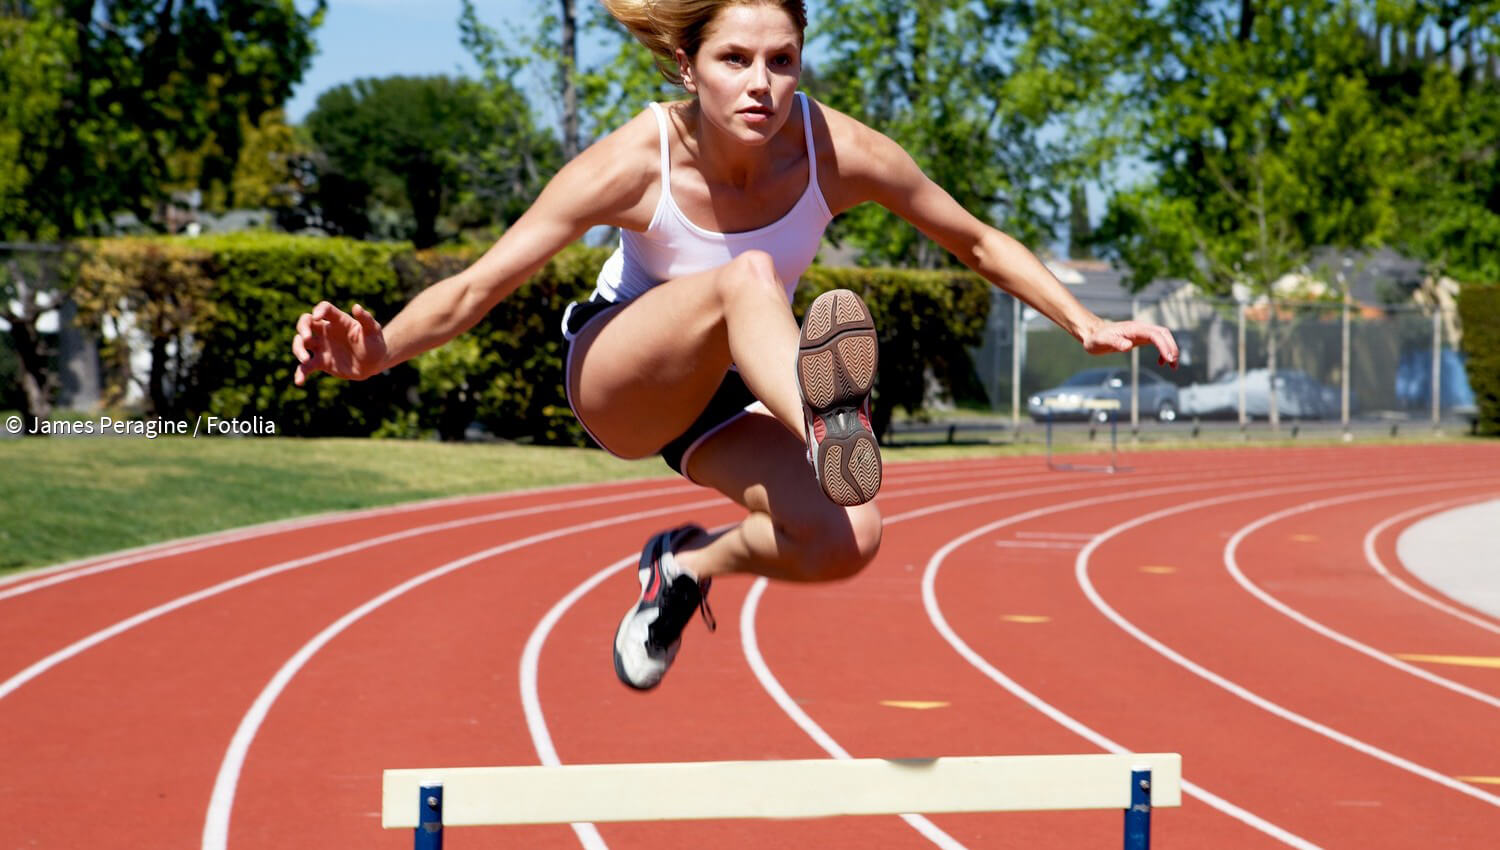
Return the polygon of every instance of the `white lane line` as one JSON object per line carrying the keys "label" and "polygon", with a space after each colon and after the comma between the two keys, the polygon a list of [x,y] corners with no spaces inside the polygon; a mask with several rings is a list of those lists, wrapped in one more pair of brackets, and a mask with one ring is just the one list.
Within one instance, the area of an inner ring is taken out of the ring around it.
{"label": "white lane line", "polygon": [[[642,496],[638,494],[621,494],[516,509],[412,528],[324,551],[264,568],[176,598],[115,623],[46,656],[0,684],[0,700],[47,671],[85,651],[136,627],[187,606],[265,578],[323,561],[414,537],[513,518],[622,501],[638,501]],[[684,491],[698,491],[697,486]]]}
{"label": "white lane line", "polygon": [[[521,657],[519,679],[523,711],[534,748],[542,765],[553,766],[561,764],[542,709],[539,694],[539,664],[542,648],[553,629],[568,609],[584,596],[613,575],[639,561],[640,552],[624,557],[602,569],[578,585],[553,605],[534,628],[527,640]],[[575,823],[571,825],[581,844],[589,850],[604,850],[608,847],[593,823]]]}
{"label": "white lane line", "polygon": [[[540,703],[538,679],[541,652],[553,629],[570,608],[614,573],[624,569],[639,558],[637,554],[629,556],[602,569],[571,590],[545,614],[528,638],[520,663],[520,686],[523,709],[534,747],[544,765],[561,764]],[[1076,486],[1070,483],[1025,491],[1012,491],[998,494],[992,493],[915,510],[885,520],[885,525],[958,507],[1016,497],[1072,490]],[[971,483],[953,486],[905,489],[883,494],[884,500],[984,486]],[[593,824],[573,824],[573,828],[581,843],[590,850],[598,850],[606,846]],[[795,714],[791,717],[829,753],[842,750],[803,713],[809,728]],[[919,822],[912,825],[923,834],[940,843],[942,832],[928,822],[925,828]],[[769,679],[761,679],[762,686],[775,680],[761,662]],[[1054,475],[1038,475],[1036,480],[1054,480]],[[944,847],[962,846],[954,842]]]}
{"label": "white lane line", "polygon": [[[1031,511],[982,526],[947,543],[929,561],[922,577],[922,599],[929,618],[940,635],[968,662],[987,677],[1055,722],[1106,751],[1119,754],[1132,751],[1081,722],[1032,692],[991,664],[960,637],[947,621],[938,602],[935,591],[936,578],[944,560],[959,547],[1009,525],[1045,515],[1145,497],[1227,486],[1243,486],[1243,479],[1216,483],[1157,488],[1109,496],[1078,500]],[[1318,846],[1184,778],[1182,782],[1183,790],[1221,812],[1285,844],[1305,850],[1315,850]]]}
{"label": "white lane line", "polygon": [[1380,535],[1393,525],[1409,518],[1430,512],[1490,500],[1494,495],[1483,496],[1437,502],[1406,511],[1391,517],[1371,528],[1363,539],[1363,549],[1367,561],[1375,571],[1402,592],[1432,607],[1487,631],[1500,635],[1500,625],[1435,597],[1413,586],[1389,570],[1377,553],[1376,542]]}
{"label": "white lane line", "polygon": [[[790,697],[771,672],[759,650],[755,632],[755,618],[759,601],[768,583],[766,578],[758,578],[751,587],[742,606],[740,623],[742,651],[763,688],[790,718],[832,758],[846,760],[853,757],[828,734]],[[937,846],[949,850],[962,850],[965,846],[922,815],[902,814],[902,820]]]}
{"label": "white lane line", "polygon": [[[19,584],[0,591],[0,601],[73,580],[149,561],[316,527],[338,524],[486,501],[507,501],[517,497],[605,486],[597,484],[584,484],[435,499],[353,511],[328,513],[295,519],[278,521],[164,542],[1,577],[0,586]],[[645,491],[632,491],[633,495],[672,494],[690,492],[696,487],[674,486]],[[648,483],[653,479],[643,479],[640,483]]]}
{"label": "white lane line", "polygon": [[[742,650],[762,687],[792,720],[816,743],[834,758],[849,759],[850,754],[791,698],[771,671],[758,647],[755,618],[759,603],[769,582],[763,577],[754,583],[741,611],[741,632]],[[966,506],[1046,493],[1075,490],[1077,486],[1071,483],[1063,486],[991,494],[917,509],[889,517],[883,522],[886,526]],[[909,825],[935,844],[948,849],[965,846],[924,817],[912,815],[904,817]],[[1170,480],[1178,476],[1164,474],[1159,476],[1143,476],[1136,481],[1151,477]],[[1032,517],[1024,514],[1007,522],[1019,522]],[[1194,485],[1198,488],[1210,485]]]}
{"label": "white lane line", "polygon": [[1093,532],[1052,532],[1018,531],[1014,533],[1018,539],[1030,539],[1076,541],[1082,543],[1094,538],[1098,534]]}
{"label": "white lane line", "polygon": [[1321,635],[1368,657],[1413,676],[1499,709],[1500,698],[1452,680],[1392,656],[1322,623],[1294,608],[1252,582],[1242,571],[1237,559],[1239,545],[1251,534],[1271,524],[1292,516],[1348,503],[1393,495],[1401,495],[1453,487],[1449,481],[1435,484],[1385,489],[1314,501],[1272,513],[1246,525],[1233,535],[1225,546],[1223,558],[1227,570],[1240,586],[1264,603],[1280,613]]}
{"label": "white lane line", "polygon": [[1142,630],[1111,607],[1097,591],[1088,576],[1089,558],[1098,547],[1120,533],[1177,514],[1236,501],[1309,489],[1351,486],[1359,481],[1339,481],[1315,485],[1272,489],[1197,501],[1150,513],[1109,529],[1080,553],[1075,563],[1075,578],[1089,600],[1100,612],[1133,637],[1172,662],[1236,696],[1274,715],[1357,751],[1489,804],[1500,806],[1500,798],[1376,747],[1284,707],[1192,661]]}
{"label": "white lane line", "polygon": [[295,653],[277,672],[258,696],[242,719],[232,739],[217,775],[205,821],[202,844],[203,850],[222,850],[226,847],[234,797],[239,777],[250,746],[274,703],[292,679],[319,650],[355,622],[413,589],[470,565],[525,547],[581,533],[680,511],[723,505],[723,498],[679,504],[577,524],[534,535],[486,549],[440,566],[399,584],[349,612],[327,627]]}
{"label": "white lane line", "polygon": [[1053,541],[1003,540],[995,541],[995,546],[1003,548],[1024,548],[1070,550],[1077,550],[1083,548],[1084,542],[1080,541],[1069,542]]}

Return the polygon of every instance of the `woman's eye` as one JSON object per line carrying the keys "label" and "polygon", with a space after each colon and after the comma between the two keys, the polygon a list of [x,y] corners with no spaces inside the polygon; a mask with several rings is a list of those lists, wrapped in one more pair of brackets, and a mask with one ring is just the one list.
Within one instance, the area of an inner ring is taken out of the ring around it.
{"label": "woman's eye", "polygon": [[778,67],[787,67],[792,64],[792,60],[790,56],[782,54],[773,59],[773,64]]}
{"label": "woman's eye", "polygon": [[732,64],[743,64],[745,60],[742,54],[732,53],[725,57],[726,61]]}

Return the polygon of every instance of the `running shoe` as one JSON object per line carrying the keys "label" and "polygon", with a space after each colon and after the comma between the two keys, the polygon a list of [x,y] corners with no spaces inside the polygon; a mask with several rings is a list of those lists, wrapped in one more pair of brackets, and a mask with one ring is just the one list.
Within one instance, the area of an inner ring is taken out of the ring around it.
{"label": "running shoe", "polygon": [[830,500],[847,507],[873,500],[881,485],[882,466],[878,444],[870,424],[869,399],[878,363],[878,340],[870,312],[860,297],[849,290],[835,290],[820,295],[810,306],[802,324],[796,371],[804,408],[810,462],[820,486]]}
{"label": "running shoe", "polygon": [[657,685],[675,658],[680,646],[682,631],[695,612],[700,610],[711,632],[717,627],[706,599],[712,579],[697,580],[685,573],[672,571],[663,563],[665,555],[686,540],[705,532],[697,525],[689,525],[656,534],[647,543],[639,560],[638,575],[642,590],[639,600],[623,618],[614,640],[613,659],[617,675],[624,684],[638,690],[649,690]]}

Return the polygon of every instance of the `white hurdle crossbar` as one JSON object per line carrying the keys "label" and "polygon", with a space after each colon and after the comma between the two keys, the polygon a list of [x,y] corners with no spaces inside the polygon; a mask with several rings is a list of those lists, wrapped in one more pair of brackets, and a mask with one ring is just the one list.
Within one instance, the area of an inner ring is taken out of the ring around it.
{"label": "white hurdle crossbar", "polygon": [[[1150,808],[1181,806],[1181,758],[1177,753],[954,757],[900,760],[879,759],[746,761],[642,764],[613,764],[385,770],[382,823],[385,828],[414,828],[417,850],[440,850],[444,826],[504,825],[740,818],[806,818],[845,815],[1110,809],[1124,810],[1126,850],[1148,849]],[[653,789],[651,794],[634,793],[642,787]]]}

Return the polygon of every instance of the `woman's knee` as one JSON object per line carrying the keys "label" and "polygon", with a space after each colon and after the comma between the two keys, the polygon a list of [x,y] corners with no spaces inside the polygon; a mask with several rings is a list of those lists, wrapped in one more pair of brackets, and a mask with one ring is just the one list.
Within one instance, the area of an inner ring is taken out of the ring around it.
{"label": "woman's knee", "polygon": [[879,550],[883,531],[883,521],[878,511],[872,503],[831,513],[822,523],[822,527],[802,529],[798,543],[802,551],[801,566],[805,579],[812,581],[828,581],[849,578],[857,574],[872,562]]}
{"label": "woman's knee", "polygon": [[727,296],[765,289],[783,293],[780,297],[785,298],[783,284],[777,272],[774,261],[770,254],[761,250],[748,250],[736,256],[719,271],[718,280],[724,288],[723,292]]}

